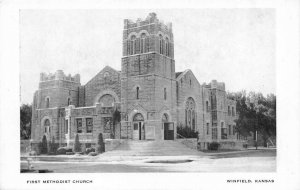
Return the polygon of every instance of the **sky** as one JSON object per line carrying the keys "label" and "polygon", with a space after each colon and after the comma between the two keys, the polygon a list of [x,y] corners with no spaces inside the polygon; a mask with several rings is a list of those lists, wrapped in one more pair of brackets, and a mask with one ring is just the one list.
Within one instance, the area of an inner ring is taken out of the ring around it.
{"label": "sky", "polygon": [[57,70],[63,70],[65,74],[73,75],[79,73],[81,77],[81,84],[84,85],[107,65],[119,70],[121,69],[122,46],[122,34],[124,19],[130,19],[135,20],[139,18],[145,19],[150,12],[155,12],[160,20],[167,22],[172,22],[174,38],[175,64],[176,73],[190,68],[200,83],[208,83],[214,79],[225,83],[226,91],[234,92],[242,90],[261,92],[265,95],[271,93],[276,93],[275,52],[276,32],[275,13],[274,9],[169,9],[147,10],[143,9],[131,10],[120,10],[20,10],[20,77],[21,103],[32,103],[34,93],[38,88],[40,72],[53,73]]}

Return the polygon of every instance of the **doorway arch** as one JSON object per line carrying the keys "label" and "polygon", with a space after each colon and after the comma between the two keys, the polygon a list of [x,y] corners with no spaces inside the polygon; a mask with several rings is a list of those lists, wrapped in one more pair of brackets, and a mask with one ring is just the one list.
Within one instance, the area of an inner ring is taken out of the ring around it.
{"label": "doorway arch", "polygon": [[138,113],[134,115],[133,120],[133,140],[145,140],[145,133],[144,118],[142,114],[140,113]]}

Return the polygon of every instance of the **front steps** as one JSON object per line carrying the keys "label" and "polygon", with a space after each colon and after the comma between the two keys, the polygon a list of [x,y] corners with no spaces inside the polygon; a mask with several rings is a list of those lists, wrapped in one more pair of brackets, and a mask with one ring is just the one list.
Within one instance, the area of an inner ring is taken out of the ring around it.
{"label": "front steps", "polygon": [[179,142],[171,140],[152,141],[142,140],[144,141],[126,140],[124,142],[115,149],[111,151],[105,152],[105,156],[176,156],[195,155],[199,155],[204,154],[196,150],[191,149],[187,147]]}

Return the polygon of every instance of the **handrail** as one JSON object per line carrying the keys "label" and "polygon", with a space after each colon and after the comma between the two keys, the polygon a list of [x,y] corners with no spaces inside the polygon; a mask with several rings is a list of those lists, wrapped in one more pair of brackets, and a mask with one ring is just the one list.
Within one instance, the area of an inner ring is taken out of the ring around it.
{"label": "handrail", "polygon": [[176,133],[176,134],[184,139],[188,139],[187,138],[183,136],[178,133]]}

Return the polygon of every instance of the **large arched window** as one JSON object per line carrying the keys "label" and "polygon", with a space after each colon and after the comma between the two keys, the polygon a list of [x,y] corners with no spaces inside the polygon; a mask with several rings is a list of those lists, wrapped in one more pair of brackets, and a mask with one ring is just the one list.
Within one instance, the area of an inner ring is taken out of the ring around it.
{"label": "large arched window", "polygon": [[140,47],[141,53],[145,53],[147,51],[146,48],[146,35],[147,34],[143,33],[141,35],[140,43]]}
{"label": "large arched window", "polygon": [[190,97],[190,98],[187,99],[186,104],[185,112],[186,116],[185,115],[186,121],[186,126],[192,128],[194,130],[195,130],[196,124],[196,118],[195,107],[195,103],[194,99]]}
{"label": "large arched window", "polygon": [[159,53],[162,54],[163,54],[164,44],[163,36],[160,34],[159,37]]}
{"label": "large arched window", "polygon": [[136,48],[136,43],[135,45],[136,41],[136,36],[132,35],[129,42],[129,54],[131,55],[135,54]]}
{"label": "large arched window", "polygon": [[98,101],[101,105],[105,107],[109,107],[113,106],[114,102],[115,102],[115,98],[111,95],[110,94],[106,94],[102,96],[101,96]]}
{"label": "large arched window", "polygon": [[170,55],[169,48],[169,40],[170,39],[166,38],[165,45],[165,52],[166,56],[169,56]]}
{"label": "large arched window", "polygon": [[49,108],[50,104],[50,98],[48,97],[46,97],[46,108]]}

